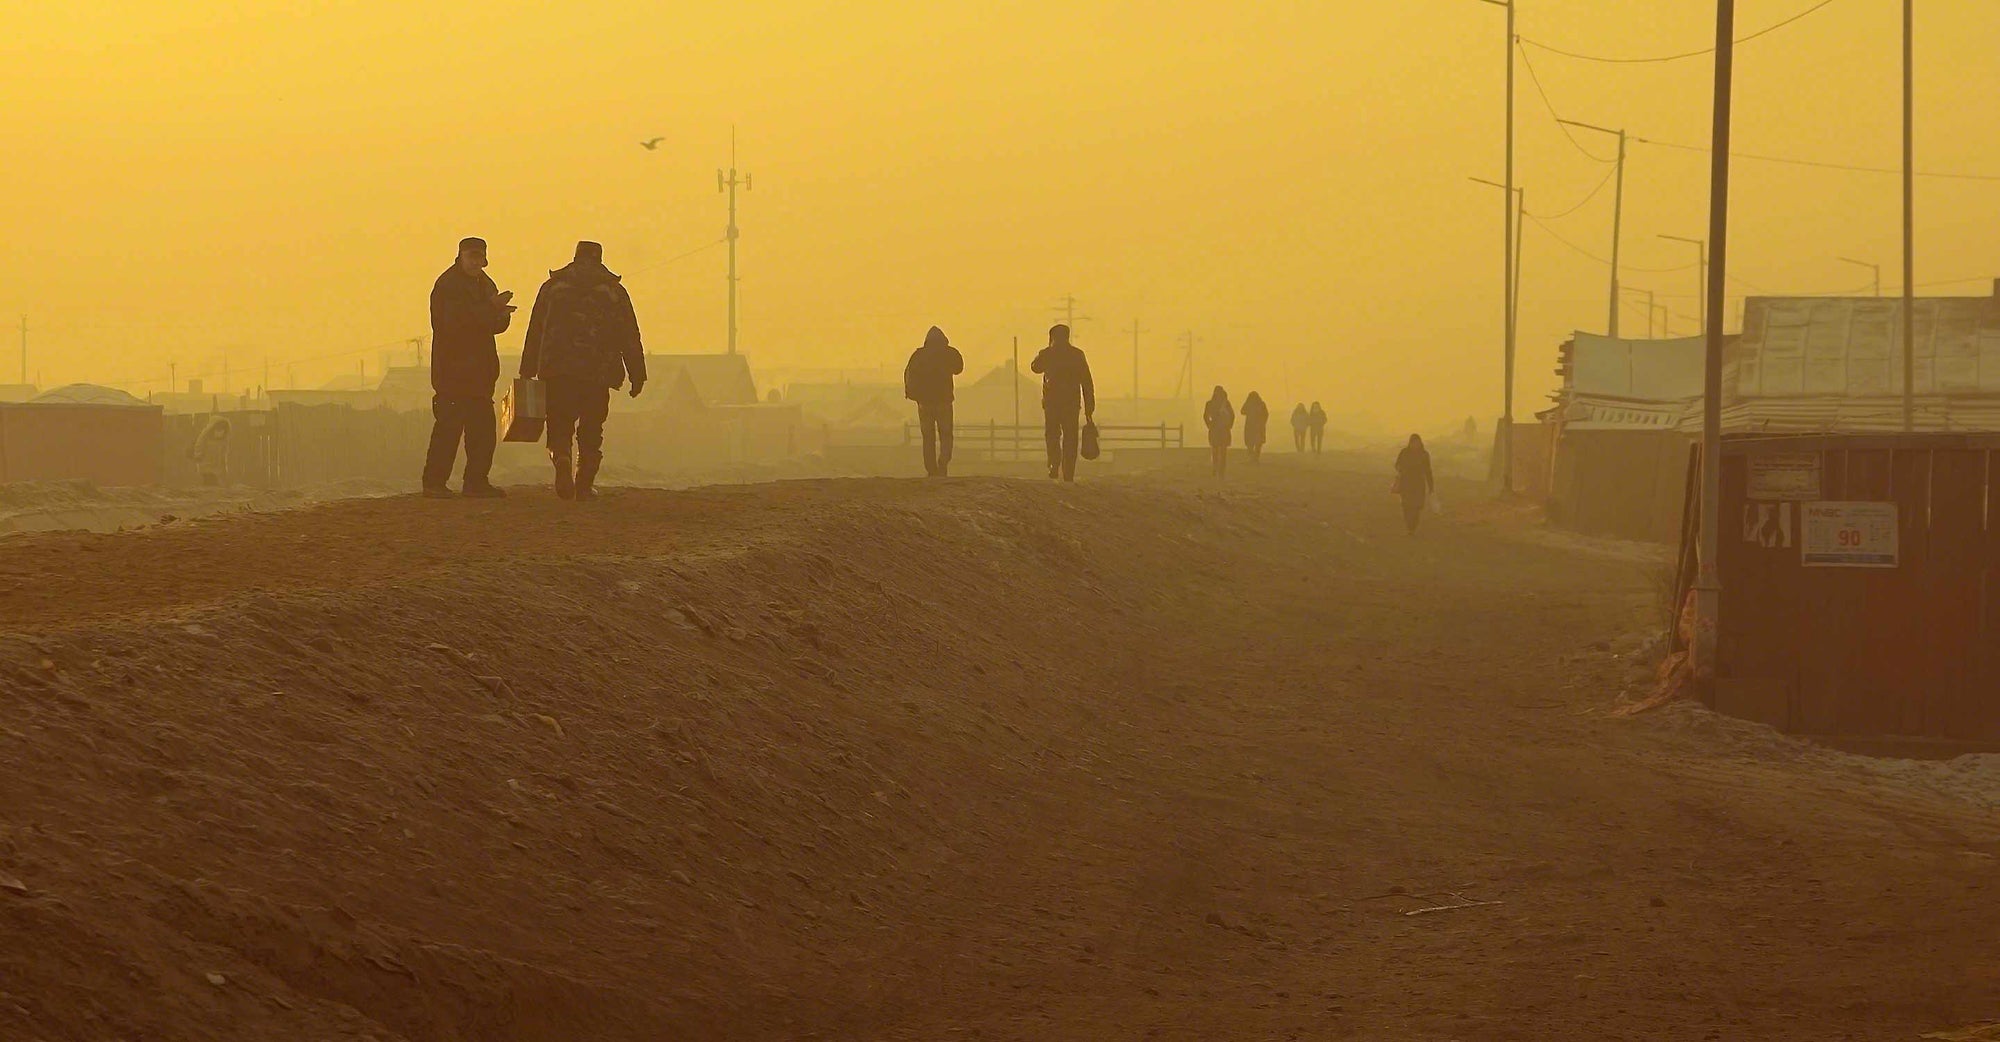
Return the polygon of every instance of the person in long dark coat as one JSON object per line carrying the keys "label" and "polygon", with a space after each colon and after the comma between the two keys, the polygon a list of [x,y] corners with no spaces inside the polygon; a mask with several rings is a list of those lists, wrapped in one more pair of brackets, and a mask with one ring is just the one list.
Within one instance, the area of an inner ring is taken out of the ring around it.
{"label": "person in long dark coat", "polygon": [[1396,476],[1395,489],[1401,500],[1407,531],[1413,536],[1417,531],[1424,508],[1430,495],[1434,493],[1434,478],[1430,456],[1420,436],[1412,434],[1407,444],[1400,452],[1395,463]]}
{"label": "person in long dark coat", "polygon": [[928,331],[923,345],[912,354],[905,369],[905,397],[917,404],[926,474],[935,477],[947,476],[953,448],[953,411],[954,395],[953,378],[964,371],[963,355],[951,345],[940,328],[933,326]]}
{"label": "person in long dark coat", "polygon": [[423,495],[436,499],[453,496],[447,485],[462,441],[466,452],[462,491],[468,497],[491,498],[505,494],[490,484],[490,472],[498,437],[493,395],[500,371],[495,336],[508,329],[514,309],[511,291],[501,292],[484,270],[487,265],[487,244],[481,238],[469,237],[460,241],[457,259],[435,282],[429,299],[432,329],[431,364],[434,423],[422,476]]}
{"label": "person in long dark coat", "polygon": [[1310,415],[1305,404],[1301,402],[1297,404],[1291,416],[1291,426],[1293,430],[1295,442],[1295,451],[1302,453],[1306,450],[1310,420]]}
{"label": "person in long dark coat", "polygon": [[1325,432],[1328,423],[1328,415],[1318,401],[1312,403],[1309,415],[1310,436],[1313,453],[1318,456],[1322,451]]}
{"label": "person in long dark coat", "polygon": [[1203,415],[1212,455],[1212,474],[1219,479],[1225,476],[1228,452],[1231,443],[1235,418],[1235,412],[1223,387],[1219,385],[1214,388],[1211,399],[1205,403]]}
{"label": "person in long dark coat", "polygon": [[1243,421],[1243,438],[1249,460],[1253,464],[1260,462],[1262,449],[1267,440],[1269,409],[1258,392],[1253,391],[1248,394],[1240,410]]}

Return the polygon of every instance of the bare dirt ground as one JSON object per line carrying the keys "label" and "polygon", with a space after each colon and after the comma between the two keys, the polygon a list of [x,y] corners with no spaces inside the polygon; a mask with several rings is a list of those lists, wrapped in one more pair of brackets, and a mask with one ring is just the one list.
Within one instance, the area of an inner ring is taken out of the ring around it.
{"label": "bare dirt ground", "polygon": [[1504,512],[1471,512],[1405,539],[1384,479],[1274,464],[1221,490],[1173,479],[1059,486],[986,480],[805,482],[681,492],[620,491],[585,507],[527,493],[497,503],[372,499],[111,534],[30,534],[0,542],[0,1039],[80,1040],[1243,1039],[1896,1039],[2000,1016],[2000,937],[1992,805],[1920,768],[1881,770],[1679,707],[1632,718],[1611,711],[1640,675],[1625,653],[1653,616],[1647,553],[1522,535]]}

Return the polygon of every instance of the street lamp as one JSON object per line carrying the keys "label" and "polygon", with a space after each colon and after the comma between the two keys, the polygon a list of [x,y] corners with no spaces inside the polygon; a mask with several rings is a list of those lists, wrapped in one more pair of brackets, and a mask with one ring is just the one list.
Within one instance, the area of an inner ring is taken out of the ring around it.
{"label": "street lamp", "polygon": [[[1509,316],[1509,342],[1517,342],[1520,285],[1521,281],[1521,236],[1516,235],[1513,244],[1514,250],[1511,260],[1511,279],[1508,304]],[[1525,187],[1515,187],[1511,189],[1515,201],[1514,216],[1516,227],[1520,227],[1525,213]],[[1482,185],[1508,190],[1505,184],[1471,176],[1469,180]]]}
{"label": "street lamp", "polygon": [[1696,245],[1698,249],[1698,263],[1700,292],[1698,293],[1700,330],[1704,334],[1708,328],[1707,297],[1708,242],[1704,239],[1690,238],[1672,235],[1662,234],[1658,238]]}
{"label": "street lamp", "polygon": [[1614,209],[1610,258],[1610,301],[1607,334],[1615,339],[1618,335],[1620,231],[1622,219],[1622,191],[1626,152],[1626,132],[1622,129],[1614,130],[1574,120],[1558,119],[1560,124],[1617,136],[1618,144],[1615,173]]}
{"label": "street lamp", "polygon": [[1870,269],[1873,274],[1872,282],[1873,288],[1873,296],[1881,297],[1881,282],[1880,277],[1881,265],[1844,257],[1838,257],[1837,260],[1850,264]]}

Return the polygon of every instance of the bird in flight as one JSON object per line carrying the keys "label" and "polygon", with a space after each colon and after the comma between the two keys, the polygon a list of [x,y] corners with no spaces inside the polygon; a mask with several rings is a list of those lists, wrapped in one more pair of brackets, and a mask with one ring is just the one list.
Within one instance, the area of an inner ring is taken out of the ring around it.
{"label": "bird in flight", "polygon": [[659,145],[664,141],[664,137],[654,137],[652,139],[640,142],[641,146],[649,151],[656,150]]}

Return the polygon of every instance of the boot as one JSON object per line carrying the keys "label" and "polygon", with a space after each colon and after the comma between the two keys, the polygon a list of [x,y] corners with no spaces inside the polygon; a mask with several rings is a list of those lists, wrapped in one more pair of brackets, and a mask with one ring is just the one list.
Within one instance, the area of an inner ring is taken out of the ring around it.
{"label": "boot", "polygon": [[594,487],[594,479],[601,464],[601,456],[593,455],[584,455],[580,460],[576,474],[575,497],[579,502],[596,498]]}
{"label": "boot", "polygon": [[559,499],[570,500],[575,496],[575,484],[572,472],[572,461],[567,455],[551,455],[555,470],[555,489]]}

